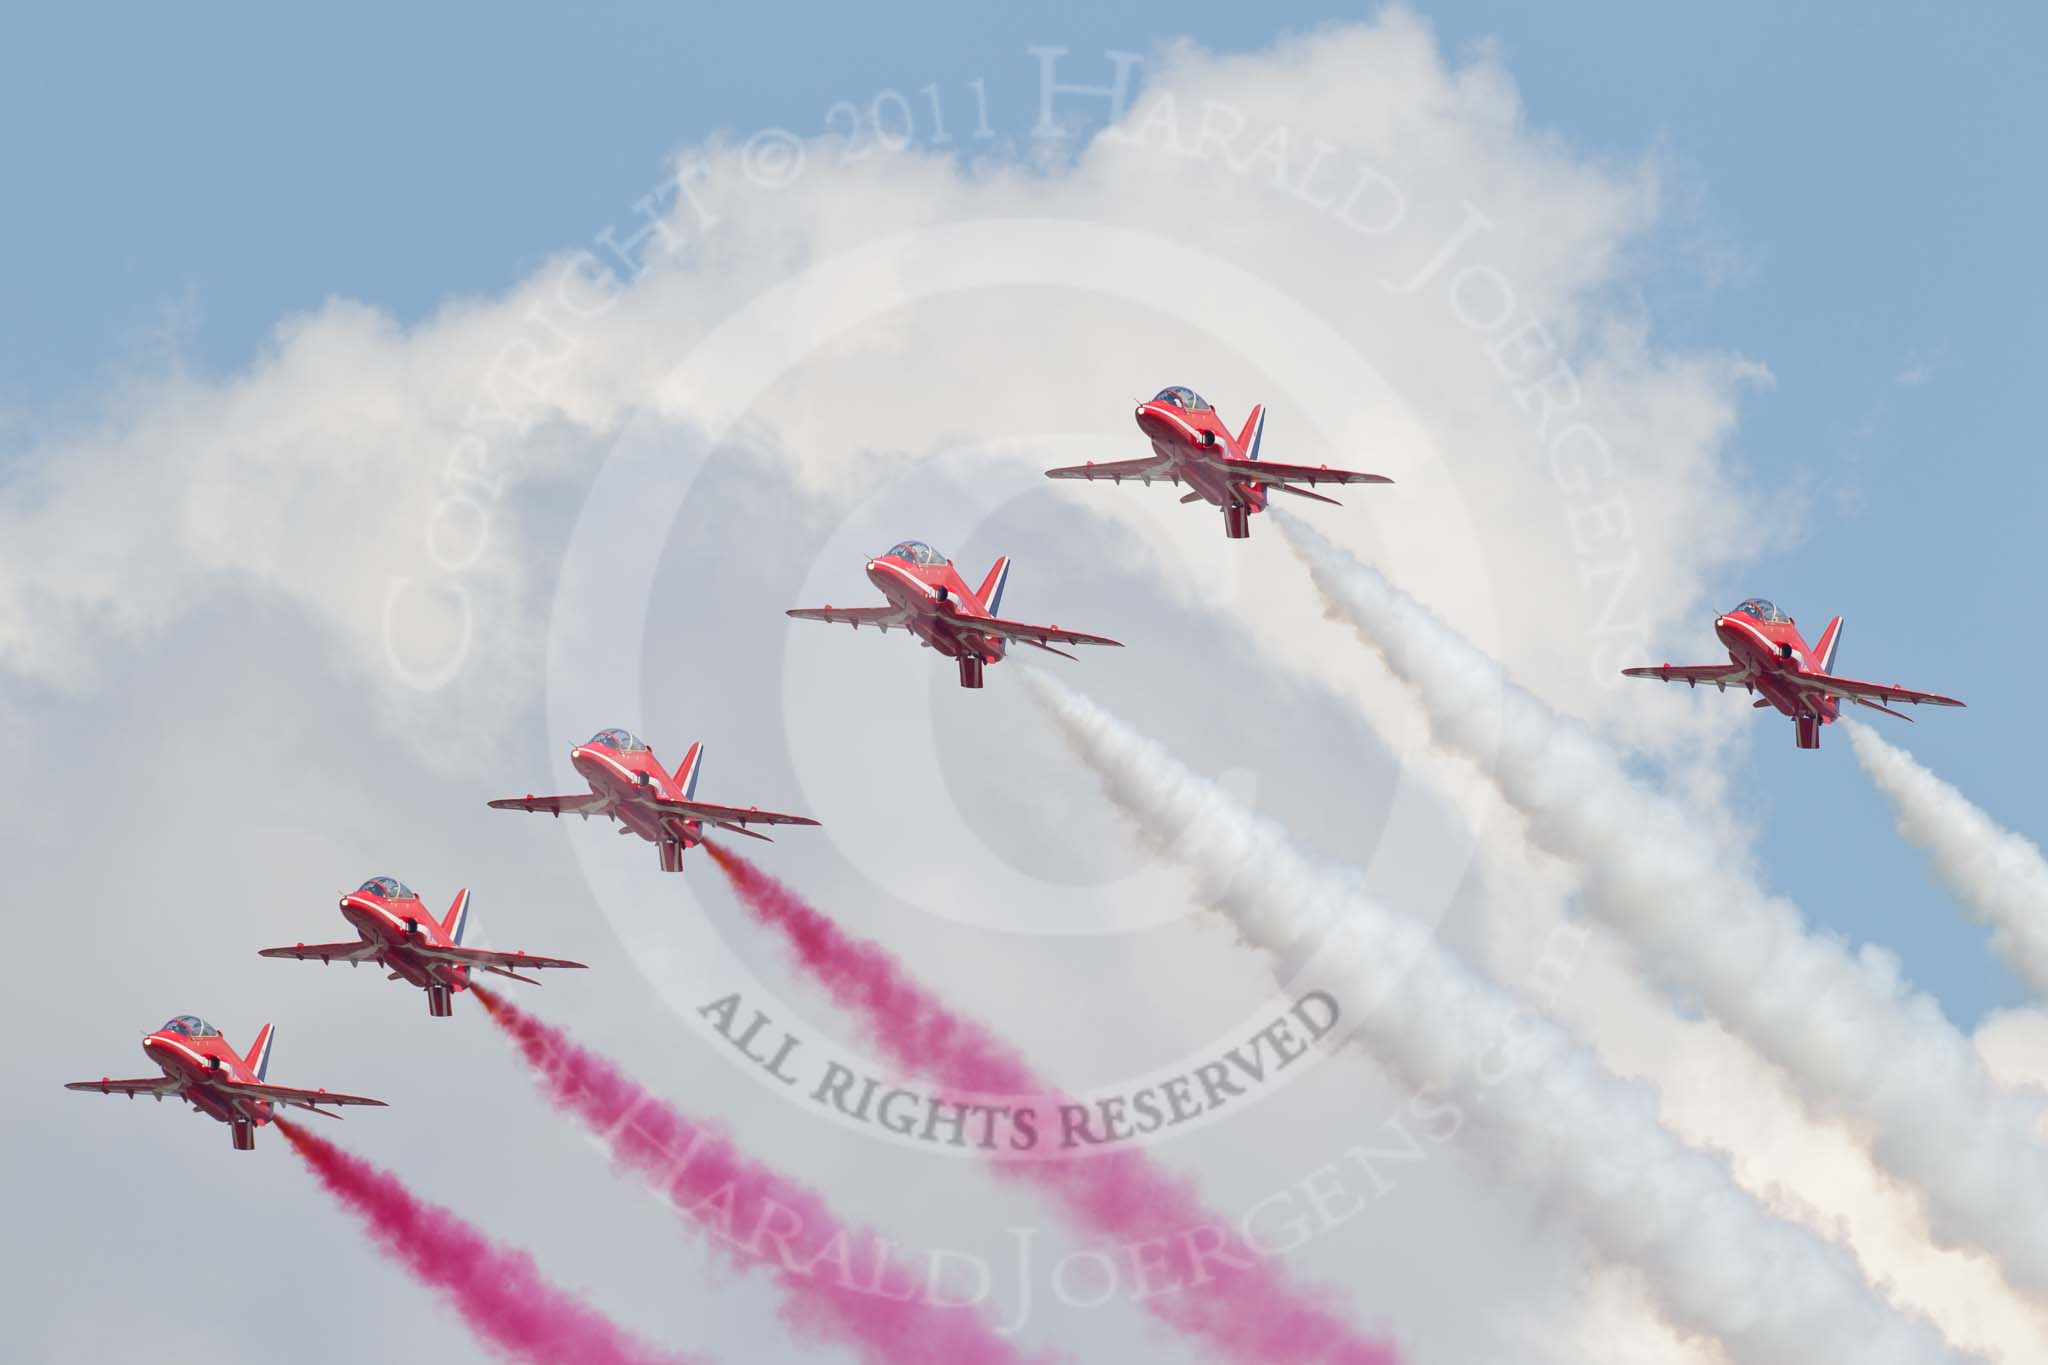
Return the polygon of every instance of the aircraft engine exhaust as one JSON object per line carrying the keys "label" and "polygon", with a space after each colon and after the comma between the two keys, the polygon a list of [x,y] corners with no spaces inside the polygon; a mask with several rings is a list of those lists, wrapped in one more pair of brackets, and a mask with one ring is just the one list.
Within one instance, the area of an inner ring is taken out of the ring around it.
{"label": "aircraft engine exhaust", "polygon": [[2048,998],[2048,861],[2035,843],[2001,826],[1954,787],[1860,722],[1846,722],[1852,747],[1861,766],[1892,805],[1899,834],[1928,854],[1937,879],[1956,896],[1970,916],[1991,929],[1994,948],[2036,996]]}
{"label": "aircraft engine exhaust", "polygon": [[1508,679],[1502,666],[1379,573],[1336,547],[1301,519],[1276,511],[1275,524],[1305,564],[1332,617],[1349,623],[1412,691],[1440,748],[1470,760],[1524,818],[1531,841],[1586,873],[1580,904],[1628,943],[1649,974],[1698,999],[1728,1030],[1787,1071],[1816,1113],[1838,1115],[1867,1136],[1876,1162],[1927,1194],[1932,1235],[1942,1244],[1966,1243],[1991,1253],[2017,1288],[2048,1292],[2048,1153],[2035,1138],[2040,1105],[1996,1084],[1968,1038],[1944,1017],[1937,1002],[1908,984],[1894,955],[1870,947],[1854,954],[1838,938],[1809,931],[1798,906],[1767,891],[1688,809],[1638,780],[1605,742]]}
{"label": "aircraft engine exhaust", "polygon": [[1058,1110],[1067,1097],[1040,1081],[1009,1046],[969,1018],[953,1011],[917,981],[882,946],[850,936],[830,917],[732,851],[709,842],[705,847],[730,880],[750,915],[785,938],[801,963],[856,1020],[873,1042],[909,1073],[938,1083],[948,1103],[967,1107],[984,1100],[1033,1110],[1043,1145],[1026,1152],[990,1151],[994,1171],[1045,1190],[1076,1226],[1127,1245],[1156,1244],[1161,1250],[1158,1282],[1182,1285],[1180,1291],[1146,1294],[1142,1306],[1175,1330],[1199,1339],[1230,1360],[1262,1365],[1275,1361],[1315,1361],[1330,1365],[1397,1365],[1399,1354],[1334,1314],[1313,1290],[1293,1285],[1277,1263],[1249,1247],[1234,1222],[1204,1209],[1190,1184],[1166,1171],[1134,1144],[1081,1153],[1057,1148]]}
{"label": "aircraft engine exhaust", "polygon": [[1656,1121],[1654,1101],[1643,1089],[1614,1076],[1560,1028],[1437,944],[1425,925],[1387,910],[1365,894],[1358,871],[1317,865],[1301,855],[1280,828],[1251,814],[1155,743],[1041,670],[1026,671],[1026,690],[1145,838],[1196,873],[1206,902],[1282,974],[1314,957],[1320,977],[1358,1027],[1356,1041],[1430,1101],[1416,1126],[1455,1121],[1501,1174],[1559,1207],[1608,1260],[1637,1268],[1675,1325],[1720,1340],[1738,1365],[1782,1365],[1815,1357],[1903,1365],[1958,1361],[1926,1322],[1900,1315],[1869,1287],[1850,1255],[1805,1229],[1778,1219],[1736,1185],[1723,1161],[1689,1148]]}
{"label": "aircraft engine exhaust", "polygon": [[620,1072],[615,1065],[487,987],[472,988],[489,1016],[516,1046],[550,1103],[599,1139],[620,1165],[648,1181],[740,1269],[767,1267],[785,1294],[782,1317],[795,1335],[842,1341],[870,1365],[898,1365],[910,1361],[968,1365],[1021,1365],[1028,1357],[998,1335],[986,1315],[925,1281],[893,1255],[889,1242],[871,1230],[844,1225],[818,1193],[742,1154],[722,1129],[692,1119]]}
{"label": "aircraft engine exhaust", "polygon": [[506,1358],[546,1365],[572,1360],[582,1365],[687,1365],[693,1358],[641,1343],[589,1305],[549,1281],[527,1253],[498,1245],[453,1212],[415,1196],[397,1177],[284,1119],[276,1126],[324,1187],[367,1224],[377,1247],[450,1302],[476,1337]]}

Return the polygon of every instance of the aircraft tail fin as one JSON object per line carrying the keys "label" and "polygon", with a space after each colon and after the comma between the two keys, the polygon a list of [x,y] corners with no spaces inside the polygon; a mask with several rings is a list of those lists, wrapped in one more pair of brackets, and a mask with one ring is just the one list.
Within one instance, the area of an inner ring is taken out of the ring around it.
{"label": "aircraft tail fin", "polygon": [[690,747],[674,775],[675,782],[685,800],[693,800],[701,770],[702,742],[695,742]]}
{"label": "aircraft tail fin", "polygon": [[274,1026],[267,1022],[259,1032],[246,1055],[245,1062],[258,1081],[265,1080],[267,1073],[267,1067],[274,1039]]}
{"label": "aircraft tail fin", "polygon": [[1820,637],[1815,647],[1816,663],[1819,670],[1824,673],[1831,674],[1835,673],[1835,661],[1843,618],[1837,614],[1829,623]]}
{"label": "aircraft tail fin", "polygon": [[442,922],[442,927],[450,942],[458,945],[462,943],[466,927],[470,903],[470,894],[466,888],[458,891]]}
{"label": "aircraft tail fin", "polygon": [[977,595],[983,607],[990,616],[1000,616],[1000,603],[1006,584],[1011,561],[1008,556],[999,556],[992,566]]}
{"label": "aircraft tail fin", "polygon": [[1237,440],[1238,446],[1249,460],[1259,460],[1266,412],[1265,404],[1256,404],[1251,410]]}

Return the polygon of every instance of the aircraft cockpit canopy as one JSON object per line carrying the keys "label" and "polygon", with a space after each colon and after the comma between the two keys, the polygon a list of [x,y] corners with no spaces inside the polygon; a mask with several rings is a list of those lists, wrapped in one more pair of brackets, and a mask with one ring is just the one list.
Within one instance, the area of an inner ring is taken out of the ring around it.
{"label": "aircraft cockpit canopy", "polygon": [[1781,611],[1768,599],[1752,598],[1744,601],[1735,609],[1736,613],[1747,615],[1759,621],[1769,624],[1790,624],[1793,619]]}
{"label": "aircraft cockpit canopy", "polygon": [[386,876],[376,876],[367,880],[358,888],[358,892],[377,896],[387,900],[398,899],[417,899],[416,895],[409,887],[393,878]]}
{"label": "aircraft cockpit canopy", "polygon": [[917,565],[942,565],[948,562],[945,558],[926,543],[919,541],[903,541],[892,547],[885,555],[907,563]]}
{"label": "aircraft cockpit canopy", "polygon": [[207,1038],[219,1036],[219,1031],[199,1017],[187,1014],[175,1017],[169,1020],[159,1031],[194,1038]]}
{"label": "aircraft cockpit canopy", "polygon": [[648,750],[648,745],[624,729],[613,728],[599,731],[588,743],[594,745],[604,745],[621,752],[634,752]]}
{"label": "aircraft cockpit canopy", "polygon": [[1170,386],[1155,396],[1154,402],[1165,403],[1190,411],[1212,411],[1211,405],[1199,395],[1185,386]]}

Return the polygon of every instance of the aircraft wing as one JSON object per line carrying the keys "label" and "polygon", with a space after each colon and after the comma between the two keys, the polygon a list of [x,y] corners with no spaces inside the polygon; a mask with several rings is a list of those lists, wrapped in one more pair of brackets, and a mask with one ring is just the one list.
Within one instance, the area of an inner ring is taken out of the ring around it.
{"label": "aircraft wing", "polygon": [[179,1088],[178,1083],[163,1075],[150,1078],[120,1079],[104,1079],[92,1081],[77,1081],[65,1084],[68,1090],[97,1092],[102,1094],[141,1095],[161,1096],[176,1093]]}
{"label": "aircraft wing", "polygon": [[252,1100],[261,1100],[313,1109],[320,1105],[355,1105],[385,1107],[385,1101],[323,1090],[310,1090],[259,1083],[248,1083],[222,1079],[209,1081],[210,1085],[221,1092]]}
{"label": "aircraft wing", "polygon": [[793,618],[848,624],[856,628],[866,624],[883,629],[904,625],[908,619],[908,612],[896,607],[790,609],[785,614]]}
{"label": "aircraft wing", "polygon": [[1664,665],[1623,669],[1624,676],[1674,682],[1684,682],[1696,686],[1702,684],[1729,685],[1741,682],[1747,677],[1747,669],[1731,662],[1715,665],[1684,666]]}
{"label": "aircraft wing", "polygon": [[963,629],[1044,646],[1050,643],[1077,645],[1083,644],[1122,647],[1121,642],[1105,637],[1062,629],[1055,626],[1041,626],[995,618],[977,618],[961,617],[957,624]]}
{"label": "aircraft wing", "polygon": [[651,800],[648,804],[665,814],[688,820],[706,821],[726,826],[753,824],[817,826],[819,822],[811,818],[753,808],[743,808],[691,801]]}
{"label": "aircraft wing", "polygon": [[342,943],[316,944],[300,944],[259,950],[259,955],[264,957],[327,962],[339,961],[352,963],[374,957],[381,950],[359,940]]}
{"label": "aircraft wing", "polygon": [[1223,460],[1232,477],[1267,484],[1391,484],[1393,479],[1381,475],[1315,466],[1259,461]]}
{"label": "aircraft wing", "polygon": [[1892,686],[1865,682],[1825,674],[1805,673],[1785,677],[1807,691],[1816,691],[1867,702],[1888,702],[1963,707],[1965,703],[1949,697]]}
{"label": "aircraft wing", "polygon": [[521,810],[537,813],[549,813],[558,817],[563,814],[587,815],[609,813],[611,798],[593,792],[578,796],[528,796],[491,800],[487,804],[492,809]]}
{"label": "aircraft wing", "polygon": [[459,964],[490,968],[586,968],[587,964],[565,959],[514,952],[509,953],[457,945],[423,948],[417,947],[412,950],[420,956]]}
{"label": "aircraft wing", "polygon": [[1147,458],[1106,462],[1094,462],[1078,466],[1061,467],[1045,471],[1046,477],[1054,479],[1104,480],[1119,482],[1127,478],[1149,483],[1154,479],[1167,477],[1171,472],[1173,461],[1165,457],[1155,456]]}

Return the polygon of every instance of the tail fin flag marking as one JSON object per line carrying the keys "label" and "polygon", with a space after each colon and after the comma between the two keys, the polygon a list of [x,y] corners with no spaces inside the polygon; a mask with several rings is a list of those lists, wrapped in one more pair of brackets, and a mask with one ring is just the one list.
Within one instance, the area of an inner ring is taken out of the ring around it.
{"label": "tail fin flag marking", "polygon": [[675,782],[685,800],[693,800],[701,771],[702,742],[692,744],[675,773]]}
{"label": "tail fin flag marking", "polygon": [[462,944],[467,922],[470,900],[470,894],[466,888],[458,892],[443,920],[442,927],[450,942],[457,945]]}
{"label": "tail fin flag marking", "polygon": [[984,608],[990,616],[1000,616],[1000,606],[1010,566],[1010,557],[998,556],[981,586],[978,596]]}
{"label": "tail fin flag marking", "polygon": [[1266,410],[1262,403],[1253,407],[1238,437],[1238,445],[1245,453],[1246,458],[1254,461],[1260,458],[1260,449],[1262,442]]}
{"label": "tail fin flag marking", "polygon": [[274,1026],[267,1022],[256,1036],[245,1059],[247,1065],[259,1082],[267,1077],[267,1067],[274,1039]]}
{"label": "tail fin flag marking", "polygon": [[1835,661],[1843,618],[1838,615],[1831,620],[1815,646],[1818,667],[1821,672],[1831,674],[1835,673]]}

